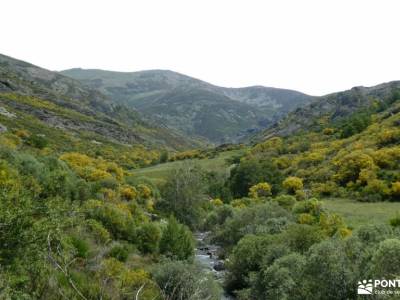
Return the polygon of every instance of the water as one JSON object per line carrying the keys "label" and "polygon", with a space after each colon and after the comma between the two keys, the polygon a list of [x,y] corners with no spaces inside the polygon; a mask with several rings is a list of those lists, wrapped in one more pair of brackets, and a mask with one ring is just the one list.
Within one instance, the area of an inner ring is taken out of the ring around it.
{"label": "water", "polygon": [[[205,241],[209,233],[207,232],[199,232],[194,235],[197,241],[197,246],[196,250],[195,259],[200,265],[202,265],[205,271],[210,273],[222,284],[226,272],[223,267],[223,260],[218,258],[218,252],[220,247],[215,245],[209,244]],[[226,294],[221,296],[221,300],[232,300],[235,299]]]}

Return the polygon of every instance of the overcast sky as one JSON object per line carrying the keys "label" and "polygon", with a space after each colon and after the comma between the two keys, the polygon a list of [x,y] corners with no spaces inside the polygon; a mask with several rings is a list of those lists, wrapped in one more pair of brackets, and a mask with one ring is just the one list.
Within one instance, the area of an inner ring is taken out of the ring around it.
{"label": "overcast sky", "polygon": [[252,85],[261,85],[294,89],[315,95],[320,95],[361,85],[368,86],[392,80],[400,80],[400,1],[394,0],[292,0],[260,1],[244,0],[109,0],[7,0],[0,4],[0,53],[24,60],[52,70],[60,70],[74,67],[95,68],[119,71],[135,71],[149,69],[171,69],[221,86],[238,87]]}

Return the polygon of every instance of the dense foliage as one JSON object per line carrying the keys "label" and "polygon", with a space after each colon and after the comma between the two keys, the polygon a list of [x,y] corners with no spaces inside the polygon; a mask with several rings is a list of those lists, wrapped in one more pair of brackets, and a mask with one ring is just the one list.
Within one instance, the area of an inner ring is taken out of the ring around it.
{"label": "dense foliage", "polygon": [[[365,201],[400,201],[400,102],[395,92],[386,102],[332,122],[329,115],[318,119],[316,128],[287,137],[273,137],[254,145],[245,152],[241,145],[211,150],[192,150],[174,153],[139,145],[126,145],[102,138],[100,134],[78,130],[74,134],[48,125],[24,111],[21,107],[29,107],[39,111],[43,110],[66,119],[91,123],[96,121],[92,117],[36,97],[10,93],[0,95],[5,102],[0,119],[3,126],[0,135],[0,299],[221,299],[221,285],[195,262],[195,242],[191,231],[210,231],[209,241],[220,247],[218,253],[226,269],[223,286],[240,300],[251,299],[357,299],[355,286],[361,278],[395,278],[399,276],[400,244],[400,215],[387,220],[387,224],[350,227],[342,217],[325,209],[323,198],[345,197]],[[132,170],[136,168],[161,163],[172,164],[178,160],[192,160],[177,163],[163,180],[138,176]],[[228,158],[226,168],[211,171],[194,163],[216,157],[225,151],[241,148],[244,155]]]}
{"label": "dense foliage", "polygon": [[[101,158],[95,158],[75,152],[62,154],[59,158],[36,150],[36,145],[20,146],[2,144],[0,151],[0,299],[127,299],[134,295],[141,299],[182,299],[171,293],[171,286],[162,286],[164,276],[186,264],[185,271],[193,274],[178,293],[194,293],[193,299],[202,299],[203,295],[217,300],[221,291],[211,277],[205,283],[203,271],[193,264],[194,243],[191,231],[173,217],[161,219],[154,211],[154,205],[159,199],[159,192],[155,186],[145,180],[132,179],[126,170],[114,162]],[[11,134],[1,137],[9,139]],[[182,276],[180,270],[175,276]]]}

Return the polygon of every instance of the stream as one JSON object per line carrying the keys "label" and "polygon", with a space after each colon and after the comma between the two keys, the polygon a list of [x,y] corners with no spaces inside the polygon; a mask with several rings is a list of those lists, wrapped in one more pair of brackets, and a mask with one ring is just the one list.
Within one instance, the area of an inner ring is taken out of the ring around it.
{"label": "stream", "polygon": [[[210,244],[207,242],[207,238],[210,232],[198,232],[194,234],[197,242],[195,257],[195,260],[203,267],[205,271],[211,273],[215,277],[218,282],[222,284],[226,272],[224,268],[224,261],[218,258],[218,252],[220,247],[216,245]],[[233,300],[233,297],[224,293],[221,298],[221,300]]]}

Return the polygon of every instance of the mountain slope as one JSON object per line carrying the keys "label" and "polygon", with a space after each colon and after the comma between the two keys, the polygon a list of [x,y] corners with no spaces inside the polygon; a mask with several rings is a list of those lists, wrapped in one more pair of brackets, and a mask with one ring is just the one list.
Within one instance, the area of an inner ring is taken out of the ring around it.
{"label": "mountain slope", "polygon": [[196,141],[184,138],[179,134],[161,126],[156,126],[143,120],[138,112],[123,105],[115,103],[98,91],[90,89],[72,78],[0,54],[0,100],[10,109],[22,112],[39,120],[47,126],[58,128],[76,134],[88,132],[98,135],[102,139],[107,139],[115,143],[129,144],[141,144],[153,147],[165,147],[173,149],[183,149],[201,145]]}
{"label": "mountain slope", "polygon": [[128,73],[97,70],[71,69],[60,72],[63,74],[79,80],[91,88],[96,89],[109,96],[118,103],[122,103],[134,108],[145,114],[151,119],[176,129],[192,137],[203,137],[215,143],[231,142],[237,141],[250,133],[261,129],[278,120],[292,110],[309,102],[313,97],[295,91],[257,86],[244,88],[226,88],[215,86],[200,80],[171,71],[155,70]]}
{"label": "mountain slope", "polygon": [[389,106],[391,101],[398,96],[396,94],[400,87],[400,81],[395,81],[371,87],[355,87],[350,90],[334,93],[321,97],[317,97],[310,103],[293,111],[269,128],[256,136],[255,140],[261,140],[273,136],[286,136],[297,133],[301,130],[319,129],[323,123],[332,122],[339,122],[357,112],[364,112],[368,113],[369,109],[378,107],[382,110]]}
{"label": "mountain slope", "polygon": [[307,107],[296,111],[260,136],[243,161],[248,170],[254,170],[246,165],[251,160],[256,160],[255,164],[268,159],[288,180],[282,184],[284,189],[293,194],[300,200],[308,196],[325,197],[335,197],[355,199],[362,201],[400,200],[400,81],[383,84],[370,88],[359,87],[348,91],[332,94],[321,98]]}

